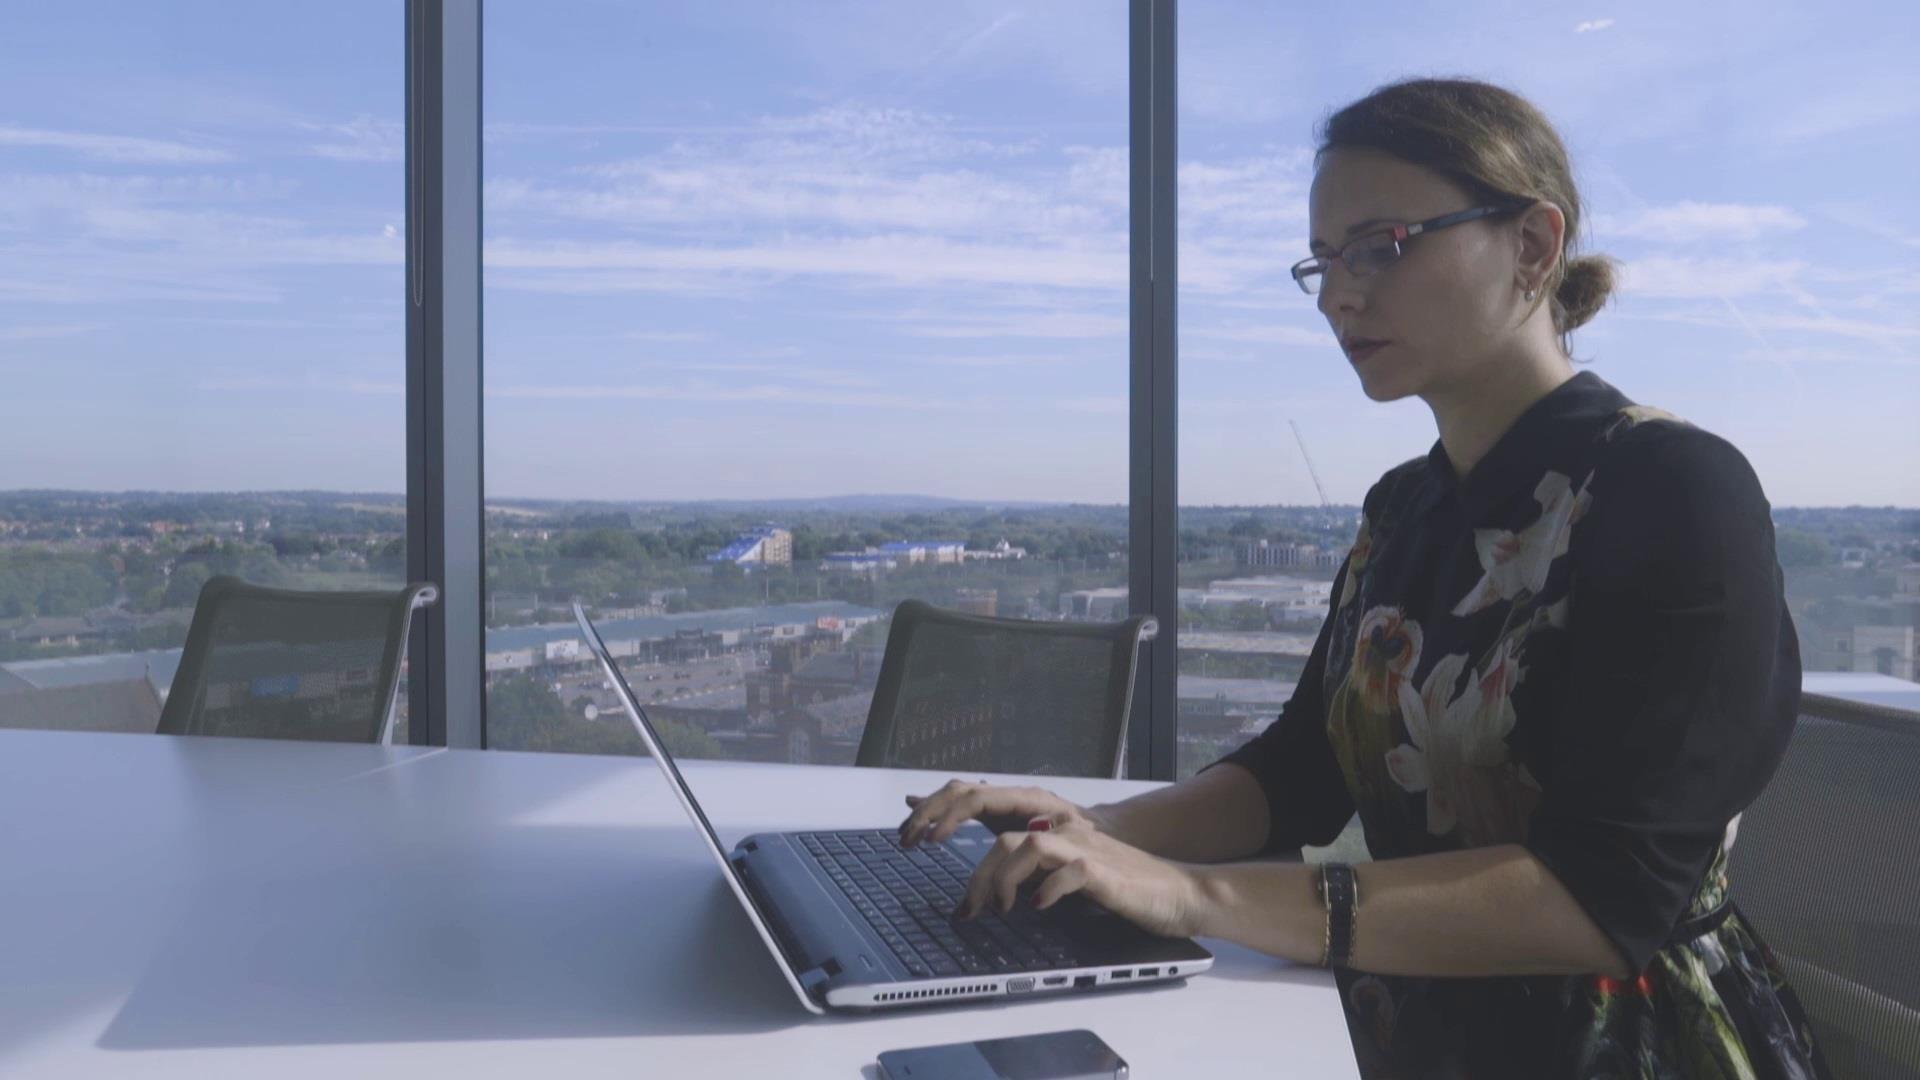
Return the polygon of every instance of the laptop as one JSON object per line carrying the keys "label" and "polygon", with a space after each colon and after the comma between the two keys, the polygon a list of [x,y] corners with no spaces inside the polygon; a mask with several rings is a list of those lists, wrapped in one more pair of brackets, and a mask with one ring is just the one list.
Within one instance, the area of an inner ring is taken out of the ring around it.
{"label": "laptop", "polygon": [[728,853],[581,604],[572,605],[577,622],[648,749],[719,864],[725,879],[802,1005],[811,1012],[879,1010],[972,1000],[1038,998],[1181,980],[1211,968],[1213,955],[1192,941],[1149,934],[1083,896],[1071,895],[1043,912],[1020,903],[1005,918],[989,912],[964,921],[951,919],[974,868],[991,848],[996,835],[974,820],[945,842],[900,849],[895,828],[763,833],[745,837]]}

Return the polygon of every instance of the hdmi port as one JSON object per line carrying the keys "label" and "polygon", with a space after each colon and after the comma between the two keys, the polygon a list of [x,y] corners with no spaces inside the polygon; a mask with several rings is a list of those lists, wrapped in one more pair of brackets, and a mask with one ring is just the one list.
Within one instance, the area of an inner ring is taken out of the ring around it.
{"label": "hdmi port", "polygon": [[1052,976],[1046,977],[1042,980],[1042,986],[1057,986],[1064,985],[1068,980],[1066,976]]}

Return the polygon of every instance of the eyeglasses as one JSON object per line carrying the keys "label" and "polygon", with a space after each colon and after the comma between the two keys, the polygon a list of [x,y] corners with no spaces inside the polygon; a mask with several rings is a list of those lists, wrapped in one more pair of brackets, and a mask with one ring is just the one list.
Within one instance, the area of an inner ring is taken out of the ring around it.
{"label": "eyeglasses", "polygon": [[[1519,207],[1483,206],[1445,215],[1411,225],[1398,225],[1356,238],[1340,249],[1337,255],[1353,276],[1365,276],[1389,266],[1405,253],[1405,243],[1410,238],[1496,214],[1514,211]],[[1315,256],[1295,264],[1290,271],[1304,293],[1311,295],[1318,293],[1326,272],[1332,264],[1332,257]]]}

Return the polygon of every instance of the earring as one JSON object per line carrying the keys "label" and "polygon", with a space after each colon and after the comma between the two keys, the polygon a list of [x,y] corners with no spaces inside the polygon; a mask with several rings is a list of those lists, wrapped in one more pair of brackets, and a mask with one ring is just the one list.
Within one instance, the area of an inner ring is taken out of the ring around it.
{"label": "earring", "polygon": [[1524,293],[1524,298],[1528,303],[1534,300],[1537,291],[1533,289],[1527,289]]}

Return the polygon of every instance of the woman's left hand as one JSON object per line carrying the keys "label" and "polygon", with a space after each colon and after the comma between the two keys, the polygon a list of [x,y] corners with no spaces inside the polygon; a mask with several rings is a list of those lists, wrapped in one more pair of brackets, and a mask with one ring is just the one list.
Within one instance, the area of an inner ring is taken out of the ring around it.
{"label": "woman's left hand", "polygon": [[1076,891],[1145,929],[1164,936],[1181,937],[1195,933],[1202,900],[1201,884],[1193,868],[1146,853],[1082,822],[1072,822],[1045,832],[1004,832],[976,869],[956,916],[969,919],[993,904],[1002,914],[1012,909],[1019,887],[1031,878],[1040,877],[1030,902],[1037,908],[1046,909]]}

